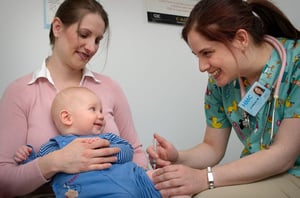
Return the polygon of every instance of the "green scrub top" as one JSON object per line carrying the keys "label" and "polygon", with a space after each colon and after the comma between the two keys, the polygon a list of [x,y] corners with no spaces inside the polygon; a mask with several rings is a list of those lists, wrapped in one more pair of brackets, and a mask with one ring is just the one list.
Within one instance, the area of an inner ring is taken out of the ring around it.
{"label": "green scrub top", "polygon": [[[241,157],[243,157],[261,150],[267,148],[271,140],[271,131],[272,119],[275,119],[274,122],[274,136],[277,132],[282,120],[286,118],[300,118],[300,45],[300,41],[299,39],[298,44],[294,45],[294,40],[289,40],[285,38],[278,38],[286,50],[287,58],[287,62],[281,83],[279,93],[279,97],[275,105],[275,116],[272,118],[273,106],[274,99],[271,100],[270,112],[268,109],[269,102],[266,102],[255,117],[250,115],[250,127],[244,127],[240,125],[243,111],[238,106],[241,99],[241,92],[238,79],[235,80],[223,87],[218,87],[212,77],[209,77],[205,98],[205,107],[206,121],[209,126],[215,128],[224,128],[233,127],[238,137],[244,146]],[[263,85],[271,91],[271,95],[273,98],[273,93],[272,88],[275,84],[281,68],[281,59],[276,49],[274,49],[270,58],[263,70],[259,79],[259,83]],[[299,156],[293,168],[289,170],[289,173],[300,176],[300,156]],[[247,93],[251,86],[244,78],[243,81]],[[263,144],[261,144],[261,137],[263,133]]]}

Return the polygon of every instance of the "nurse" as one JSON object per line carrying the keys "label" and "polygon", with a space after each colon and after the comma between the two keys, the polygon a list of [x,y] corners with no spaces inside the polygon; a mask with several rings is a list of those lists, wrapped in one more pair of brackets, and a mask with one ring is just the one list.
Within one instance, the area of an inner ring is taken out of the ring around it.
{"label": "nurse", "polygon": [[[209,197],[241,197],[245,198],[262,197],[266,198],[270,197],[293,198],[299,197],[300,191],[300,91],[300,33],[277,7],[269,1],[261,0],[252,1],[232,0],[201,0],[194,7],[182,31],[182,36],[199,62],[199,71],[208,73],[209,77],[205,97],[206,128],[203,142],[187,150],[179,151],[166,139],[155,133],[154,137],[158,143],[156,153],[150,145],[147,150],[150,156],[151,160],[155,160],[158,168],[154,175],[154,182],[163,195],[194,194],[196,198]],[[232,128],[244,146],[240,159],[224,164],[218,164],[224,156]],[[254,90],[256,86],[264,90],[261,96],[255,95]]]}

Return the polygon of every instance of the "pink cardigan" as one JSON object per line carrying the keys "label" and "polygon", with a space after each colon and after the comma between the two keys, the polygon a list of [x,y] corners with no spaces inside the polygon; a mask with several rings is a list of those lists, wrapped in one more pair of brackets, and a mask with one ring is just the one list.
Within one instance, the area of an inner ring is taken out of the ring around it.
{"label": "pink cardigan", "polygon": [[[4,93],[0,102],[0,197],[9,197],[30,192],[48,181],[42,176],[36,160],[21,166],[17,166],[13,159],[14,154],[20,145],[29,144],[33,146],[35,150],[39,150],[40,146],[50,138],[58,134],[50,118],[50,109],[51,103],[56,93],[56,88],[45,77],[39,78],[33,84],[27,84],[32,78],[32,73],[11,83]],[[146,167],[147,163],[146,157],[135,129],[130,109],[126,98],[123,92],[117,83],[110,78],[100,74],[93,73],[94,77],[86,76],[82,82],[82,86],[90,88],[101,98],[106,122],[105,132],[112,132],[120,136],[130,142],[135,149],[134,160],[140,166]]]}

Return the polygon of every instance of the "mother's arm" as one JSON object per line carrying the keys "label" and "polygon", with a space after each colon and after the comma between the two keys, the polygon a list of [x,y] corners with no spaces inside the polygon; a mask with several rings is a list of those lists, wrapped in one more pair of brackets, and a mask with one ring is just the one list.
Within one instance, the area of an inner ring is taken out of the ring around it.
{"label": "mother's arm", "polygon": [[132,114],[128,101],[123,91],[119,85],[117,83],[113,82],[112,84],[114,97],[115,101],[114,114],[114,120],[119,129],[120,137],[124,139],[129,142],[132,146],[134,150],[133,161],[139,165],[140,166],[146,169],[148,168],[148,160],[147,160],[145,151],[142,146],[142,144],[140,140],[133,121]]}
{"label": "mother's arm", "polygon": [[27,164],[20,166],[19,167],[13,159],[14,154],[21,145],[27,145],[27,138],[28,134],[27,129],[26,109],[24,109],[20,101],[21,101],[19,93],[20,93],[20,89],[13,84],[5,91],[1,99],[0,104],[0,174],[0,197],[10,197],[27,193],[32,191],[43,184],[47,182],[39,170],[39,166],[37,160],[35,160]]}
{"label": "mother's arm", "polygon": [[102,139],[98,139],[90,143],[88,139],[82,138],[77,138],[65,147],[59,150],[50,153],[42,157],[38,158],[38,163],[42,174],[45,178],[49,179],[54,175],[59,172],[72,173],[83,172],[92,170],[96,170],[105,169],[110,167],[112,163],[116,161],[116,157],[114,155],[120,150],[117,148],[102,148],[109,146],[109,141]]}
{"label": "mother's arm", "polygon": [[[17,165],[13,158],[19,146],[27,144],[28,132],[28,110],[26,109],[29,105],[26,102],[24,98],[20,97],[23,87],[13,84],[4,93],[0,102],[0,185],[0,197],[11,197],[26,194],[32,192],[43,184],[47,183],[49,178],[59,171],[68,172],[76,172],[88,170],[101,169],[109,167],[111,162],[116,161],[115,157],[107,157],[103,158],[103,156],[110,156],[118,152],[118,148],[92,149],[95,148],[104,147],[108,145],[108,142],[102,140],[94,143],[95,144],[88,144],[81,140],[74,141],[63,149],[50,154],[23,165]],[[40,137],[36,137],[35,140],[39,138]]]}

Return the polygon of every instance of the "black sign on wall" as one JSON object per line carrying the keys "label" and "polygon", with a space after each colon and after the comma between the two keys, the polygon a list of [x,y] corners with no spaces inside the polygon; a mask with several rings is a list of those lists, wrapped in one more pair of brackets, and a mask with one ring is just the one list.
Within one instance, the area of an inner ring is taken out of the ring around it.
{"label": "black sign on wall", "polygon": [[199,0],[146,0],[147,2],[147,17],[149,22],[167,23],[168,24],[183,25],[187,19],[189,15],[189,14],[193,7]]}

